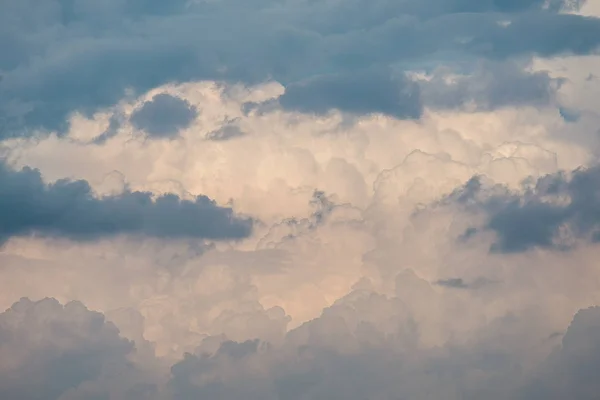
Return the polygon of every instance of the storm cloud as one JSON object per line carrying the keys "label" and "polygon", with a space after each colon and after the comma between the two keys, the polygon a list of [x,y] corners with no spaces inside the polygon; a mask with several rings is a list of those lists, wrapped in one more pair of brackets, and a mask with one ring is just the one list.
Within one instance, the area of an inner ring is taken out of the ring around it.
{"label": "storm cloud", "polygon": [[[596,50],[600,41],[600,23],[599,19],[561,12],[577,9],[583,2],[562,0],[498,1],[431,0],[420,2],[366,1],[322,2],[299,1],[282,4],[270,0],[202,2],[173,1],[166,5],[156,1],[110,0],[98,5],[82,1],[47,0],[41,7],[36,1],[7,0],[0,7],[0,70],[3,78],[0,82],[0,138],[31,135],[41,130],[66,131],[69,115],[74,112],[89,114],[116,103],[130,90],[140,93],[165,83],[195,80],[215,80],[250,84],[272,79],[291,89],[286,101],[294,109],[316,111],[328,108],[356,111],[365,110],[356,97],[373,100],[371,108],[400,117],[413,117],[419,102],[400,112],[391,93],[376,99],[362,89],[365,82],[346,78],[368,69],[392,66],[401,70],[428,69],[432,63],[453,65],[457,59],[482,59],[499,60],[536,55],[551,56],[566,53],[587,54]],[[336,91],[322,100],[328,88]]]}
{"label": "storm cloud", "polygon": [[89,184],[83,180],[62,180],[49,184],[44,182],[39,171],[30,168],[14,171],[4,164],[0,164],[0,240],[4,241],[13,236],[26,236],[35,234],[68,238],[74,240],[92,240],[103,237],[127,234],[166,238],[240,239],[250,235],[252,225],[250,220],[234,217],[232,209],[219,206],[205,196],[198,196],[194,201],[184,200],[175,195],[165,194],[153,199],[152,194],[147,192],[126,191],[116,196],[95,197]]}

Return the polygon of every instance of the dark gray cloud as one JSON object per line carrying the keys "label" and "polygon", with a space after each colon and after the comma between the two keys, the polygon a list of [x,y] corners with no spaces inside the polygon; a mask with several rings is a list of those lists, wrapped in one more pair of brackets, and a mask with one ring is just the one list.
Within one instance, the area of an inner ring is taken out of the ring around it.
{"label": "dark gray cloud", "polygon": [[511,253],[525,251],[534,247],[551,248],[562,250],[570,248],[576,239],[582,239],[594,242],[600,241],[600,166],[589,168],[580,168],[568,174],[562,172],[545,176],[534,181],[525,183],[523,194],[512,193],[504,187],[484,188],[475,177],[465,188],[454,193],[451,197],[463,205],[484,212],[487,216],[486,228],[496,232],[497,240],[492,247],[492,251]]}
{"label": "dark gray cloud", "polygon": [[[150,382],[139,381],[128,358],[135,350],[134,343],[120,337],[117,329],[113,324],[106,322],[102,314],[90,311],[78,302],[72,302],[63,306],[53,299],[49,299],[33,302],[28,299],[22,299],[0,315],[0,397],[4,399],[41,400],[79,398],[107,398],[111,391],[114,397],[117,393],[127,396],[120,398],[142,399],[154,385]],[[84,396],[85,389],[81,387],[87,384],[93,387],[95,382],[109,379],[111,386],[104,384]],[[77,392],[82,393],[77,396],[68,396]]]}
{"label": "dark gray cloud", "polygon": [[437,285],[448,288],[455,289],[477,289],[495,283],[485,278],[478,278],[471,282],[466,281],[461,278],[450,278],[448,279],[442,279],[435,282]]}
{"label": "dark gray cloud", "polygon": [[199,196],[193,201],[184,200],[175,195],[163,195],[153,200],[150,193],[126,191],[118,195],[95,198],[88,182],[81,180],[75,181],[61,180],[49,185],[43,182],[39,171],[27,168],[15,172],[0,162],[0,240],[3,241],[11,237],[35,234],[63,237],[75,240],[92,240],[97,238],[122,234],[142,235],[163,238],[177,238],[240,239],[249,235],[252,227],[251,221],[235,217],[231,208],[220,207],[207,197]]}
{"label": "dark gray cloud", "polygon": [[239,126],[235,124],[235,121],[231,121],[221,127],[220,128],[210,132],[206,135],[206,139],[216,141],[224,141],[232,139],[246,135]]}
{"label": "dark gray cloud", "polygon": [[454,79],[452,83],[446,82],[445,72],[462,72],[460,71],[440,71],[430,80],[420,84],[424,101],[431,106],[441,108],[451,108],[463,106],[469,106],[479,110],[491,110],[507,106],[538,105],[547,105],[553,100],[562,81],[558,79],[554,79],[544,72],[526,72],[523,67],[513,63],[495,63],[485,62],[473,71],[466,70],[466,74]]}
{"label": "dark gray cloud", "polygon": [[579,121],[580,117],[581,117],[578,111],[576,110],[561,107],[560,109],[559,107],[559,112],[562,118],[567,122],[575,122]]}
{"label": "dark gray cloud", "polygon": [[285,108],[298,110],[302,112],[322,114],[332,109],[337,109],[356,114],[366,114],[379,112],[400,118],[419,118],[422,108],[419,90],[418,86],[404,77],[394,77],[387,71],[374,70],[343,74],[334,74],[312,78],[309,80],[288,86],[280,100],[281,105]]}
{"label": "dark gray cloud", "polygon": [[162,93],[154,96],[151,100],[146,102],[139,108],[133,112],[130,118],[131,123],[137,128],[145,131],[147,135],[153,138],[171,138],[176,136],[181,129],[187,128],[198,115],[198,110],[187,101],[178,97],[166,93]]}
{"label": "dark gray cloud", "polygon": [[[554,0],[549,2],[538,0],[429,0],[418,2],[383,0],[370,1],[356,0],[337,2],[254,0],[248,1],[232,0],[189,2],[181,0],[166,3],[146,0],[107,0],[101,4],[80,0],[47,0],[41,6],[37,0],[5,0],[0,5],[0,101],[1,138],[30,133],[37,128],[65,130],[67,114],[77,111],[87,114],[115,103],[124,96],[126,88],[139,93],[164,83],[208,79],[253,83],[273,78],[290,88],[291,105],[299,109],[330,107],[362,111],[366,106],[337,94],[329,94],[326,101],[309,95],[321,96],[325,91],[314,86],[323,84],[345,93],[362,93],[361,83],[346,78],[369,68],[394,65],[398,69],[424,68],[475,58],[499,60],[534,55],[551,56],[567,52],[585,54],[594,51],[600,42],[600,20],[558,12],[563,9],[576,9],[581,1]],[[390,102],[387,95],[371,99],[389,113]],[[508,25],[499,22],[510,20]]]}

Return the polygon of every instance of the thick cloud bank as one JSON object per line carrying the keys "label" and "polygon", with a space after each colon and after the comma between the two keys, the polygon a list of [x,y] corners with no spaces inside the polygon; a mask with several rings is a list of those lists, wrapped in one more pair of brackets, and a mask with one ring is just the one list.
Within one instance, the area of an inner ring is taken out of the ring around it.
{"label": "thick cloud bank", "polygon": [[[129,92],[140,93],[165,83],[204,80],[257,83],[271,78],[291,88],[283,104],[295,109],[323,112],[333,108],[351,111],[376,111],[404,117],[414,117],[419,111],[418,103],[406,103],[418,98],[414,88],[389,72],[373,75],[372,70],[386,71],[387,66],[399,70],[428,69],[437,64],[457,64],[457,60],[527,58],[533,55],[552,56],[565,53],[588,54],[600,45],[600,23],[597,19],[566,12],[580,9],[582,0],[481,1],[477,0],[377,1],[354,0],[317,2],[302,0],[274,1],[270,0],[170,1],[168,5],[148,0],[106,0],[101,5],[81,0],[46,0],[40,3],[32,0],[3,0],[0,16],[0,121],[0,136],[33,135],[38,129],[67,130],[69,113],[76,111],[88,114],[114,104]],[[532,94],[518,94],[519,99],[540,92],[538,78],[524,86],[519,85],[519,91],[533,90]]]}
{"label": "thick cloud bank", "polygon": [[[388,298],[358,291],[324,312],[321,317],[289,333],[281,345],[275,346],[256,340],[235,342],[214,337],[170,368],[170,379],[166,381],[166,366],[158,359],[135,359],[135,344],[119,336],[119,331],[99,313],[89,311],[80,303],[72,302],[62,306],[54,298],[35,302],[23,298],[0,316],[0,352],[4,359],[0,381],[0,393],[4,398],[33,399],[81,399],[98,398],[121,399],[341,399],[440,398],[449,399],[562,399],[566,397],[587,400],[597,398],[598,383],[595,372],[600,361],[600,315],[597,308],[580,310],[570,324],[561,342],[554,336],[546,339],[555,343],[553,351],[532,370],[526,360],[535,350],[529,347],[531,338],[519,318],[504,318],[492,322],[488,331],[480,332],[474,340],[428,350],[417,346],[419,333],[407,307],[399,298]],[[383,331],[380,317],[382,309],[395,310]],[[366,310],[372,315],[359,323],[355,318]]]}
{"label": "thick cloud bank", "polygon": [[600,2],[593,0],[276,0],[0,0],[0,313],[0,369],[0,399],[14,400],[189,400],[194,399],[255,400],[480,400],[597,399],[600,355],[600,196],[600,133]]}

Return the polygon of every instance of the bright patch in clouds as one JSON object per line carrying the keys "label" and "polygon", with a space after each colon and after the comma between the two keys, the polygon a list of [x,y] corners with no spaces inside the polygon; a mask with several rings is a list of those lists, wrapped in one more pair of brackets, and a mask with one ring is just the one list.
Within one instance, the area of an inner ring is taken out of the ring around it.
{"label": "bright patch in clouds", "polygon": [[0,5],[0,301],[6,311],[0,314],[0,398],[32,400],[120,399],[441,399],[596,399],[599,388],[595,374],[600,362],[600,275],[597,265],[600,237],[600,184],[598,127],[600,122],[600,21],[596,1],[429,0],[425,1],[195,1],[110,0],[105,2],[8,0]]}

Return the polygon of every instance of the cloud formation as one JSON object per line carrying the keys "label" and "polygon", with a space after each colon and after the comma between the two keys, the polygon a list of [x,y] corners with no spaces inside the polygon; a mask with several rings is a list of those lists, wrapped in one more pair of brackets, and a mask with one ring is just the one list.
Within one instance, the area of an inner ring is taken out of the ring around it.
{"label": "cloud formation", "polygon": [[522,193],[514,193],[498,187],[489,189],[483,188],[476,177],[470,181],[460,193],[458,198],[459,202],[475,201],[479,202],[478,206],[486,213],[488,220],[485,227],[497,233],[498,240],[492,247],[492,251],[513,252],[525,251],[535,247],[562,249],[564,250],[577,243],[577,238],[595,242],[599,241],[600,211],[597,192],[600,182],[600,168],[595,167],[578,169],[568,174],[562,172],[544,176],[525,184]]}
{"label": "cloud formation", "polygon": [[[356,103],[368,96],[375,111],[412,117],[420,105],[417,98],[411,106],[403,103],[398,106],[391,87],[376,98],[365,92],[365,85],[374,78],[363,76],[371,68],[392,67],[402,70],[429,69],[432,64],[453,65],[457,60],[482,59],[500,60],[537,55],[549,57],[566,53],[589,54],[600,45],[600,24],[599,19],[565,12],[579,9],[582,1],[451,1],[429,0],[417,4],[379,0],[366,6],[365,1],[324,2],[290,1],[283,4],[267,0],[255,0],[241,4],[238,0],[190,2],[176,1],[166,7],[155,1],[111,0],[99,6],[80,1],[50,1],[40,8],[29,1],[9,0],[2,3],[0,42],[0,68],[3,78],[0,82],[0,136],[4,138],[35,134],[39,128],[65,132],[72,112],[90,113],[113,105],[131,90],[138,94],[165,83],[195,80],[212,80],[252,84],[272,79],[291,89],[289,105],[297,109],[314,111],[310,107],[362,110],[366,106]],[[335,88],[338,92],[320,100],[327,88]]]}
{"label": "cloud formation", "polygon": [[179,130],[188,127],[193,120],[198,114],[197,109],[184,100],[166,93],[155,95],[151,100],[146,102],[138,109],[133,112],[130,118],[131,123],[137,128],[146,132],[152,138],[171,138],[177,135]]}
{"label": "cloud formation", "polygon": [[3,361],[0,366],[0,395],[7,399],[39,400],[97,398],[115,398],[148,399],[147,393],[153,391],[155,386],[151,380],[145,382],[151,375],[143,376],[127,358],[135,351],[134,343],[120,337],[117,328],[105,320],[103,314],[87,310],[81,303],[71,302],[63,306],[53,298],[34,302],[24,297],[0,315],[0,352]]}
{"label": "cloud formation", "polygon": [[178,196],[166,194],[153,199],[151,193],[126,190],[115,196],[96,197],[88,183],[83,180],[72,181],[64,179],[47,185],[38,170],[27,168],[17,171],[11,169],[3,162],[0,166],[0,207],[2,211],[0,215],[0,240],[4,241],[14,236],[26,236],[35,234],[68,238],[74,240],[92,240],[107,236],[126,234],[165,238],[240,239],[250,235],[252,225],[250,220],[235,217],[231,209],[218,206],[206,196],[197,196],[194,201],[180,199]]}
{"label": "cloud formation", "polygon": [[371,0],[203,0],[199,1],[113,0],[94,3],[82,0],[3,1],[0,7],[0,306],[8,310],[0,315],[0,397],[43,400],[328,399],[528,400],[596,397],[600,287],[597,203],[600,108],[599,56],[600,11],[594,3],[575,0]]}
{"label": "cloud formation", "polygon": [[360,115],[378,112],[400,118],[418,118],[421,114],[422,108],[418,86],[404,77],[393,78],[387,71],[360,71],[354,73],[315,77],[307,81],[288,86],[284,94],[280,99],[280,103],[284,108],[321,114],[336,108],[351,113]]}
{"label": "cloud formation", "polygon": [[[532,369],[528,364],[528,358],[535,354],[530,327],[536,317],[529,316],[529,324],[521,318],[508,316],[494,321],[467,341],[436,348],[423,348],[418,345],[420,333],[409,305],[400,300],[403,294],[391,299],[360,289],[325,311],[320,317],[288,333],[284,343],[275,346],[259,340],[235,342],[222,337],[207,338],[196,350],[170,367],[170,380],[164,380],[166,366],[159,359],[147,359],[143,366],[135,358],[135,344],[119,336],[118,330],[99,313],[89,311],[80,303],[72,302],[63,306],[52,298],[34,302],[24,298],[0,315],[0,348],[5,360],[0,378],[0,393],[7,397],[27,400],[103,398],[160,399],[220,398],[233,399],[349,399],[405,397],[415,398],[474,399],[482,398],[497,399],[513,398],[526,400],[541,398],[558,399],[568,397],[587,400],[595,398],[598,387],[593,371],[597,368],[600,350],[597,338],[600,321],[597,308],[583,309],[576,314],[561,340],[554,334],[547,341],[548,355]],[[382,313],[382,308],[395,313]]]}

